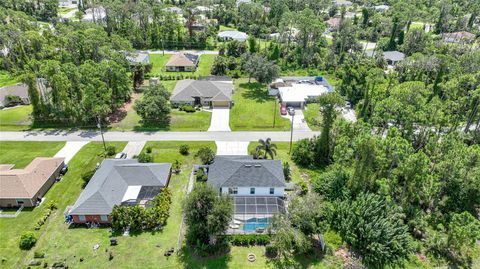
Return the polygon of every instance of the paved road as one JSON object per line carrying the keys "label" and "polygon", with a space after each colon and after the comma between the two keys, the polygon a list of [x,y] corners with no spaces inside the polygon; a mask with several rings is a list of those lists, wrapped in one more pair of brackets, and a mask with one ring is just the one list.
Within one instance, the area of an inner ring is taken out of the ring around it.
{"label": "paved road", "polygon": [[[243,131],[241,132],[108,132],[104,133],[105,140],[110,141],[256,141],[261,138],[262,139],[270,138],[274,141],[290,141],[290,132],[260,132],[262,131],[250,132]],[[100,132],[88,130],[82,131],[74,131],[54,130],[52,131],[36,131],[14,132],[0,132],[0,141],[89,141],[102,141]],[[293,138],[294,141],[304,138],[308,138],[319,134],[319,132],[299,131],[293,131]]]}

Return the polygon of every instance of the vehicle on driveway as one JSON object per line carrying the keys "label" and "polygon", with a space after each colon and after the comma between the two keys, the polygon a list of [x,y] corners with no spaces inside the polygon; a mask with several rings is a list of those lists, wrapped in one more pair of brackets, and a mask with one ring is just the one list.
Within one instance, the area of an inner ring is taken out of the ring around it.
{"label": "vehicle on driveway", "polygon": [[281,116],[282,115],[287,115],[287,111],[286,106],[285,104],[281,104],[280,109]]}
{"label": "vehicle on driveway", "polygon": [[351,103],[348,101],[346,101],[345,104],[345,108],[350,109],[351,107]]}
{"label": "vehicle on driveway", "polygon": [[67,173],[68,169],[68,165],[65,164],[60,171],[60,175],[65,175]]}
{"label": "vehicle on driveway", "polygon": [[115,157],[115,159],[125,159],[127,158],[127,154],[123,152],[118,153]]}
{"label": "vehicle on driveway", "polygon": [[293,115],[295,114],[295,109],[292,107],[287,107],[288,114],[292,116]]}

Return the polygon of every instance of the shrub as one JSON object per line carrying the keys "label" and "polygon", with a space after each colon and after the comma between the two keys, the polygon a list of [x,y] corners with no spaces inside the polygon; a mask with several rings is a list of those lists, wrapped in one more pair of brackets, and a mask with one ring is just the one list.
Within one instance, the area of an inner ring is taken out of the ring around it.
{"label": "shrub", "polygon": [[208,175],[205,173],[203,169],[198,169],[196,172],[196,180],[199,181],[206,181],[208,179]]}
{"label": "shrub", "polygon": [[21,236],[19,241],[19,245],[20,249],[24,250],[28,250],[32,248],[36,243],[37,240],[33,232],[27,231],[29,232],[24,232]]}
{"label": "shrub", "polygon": [[143,152],[141,153],[137,156],[139,162],[142,163],[149,163],[153,162],[153,157],[149,154]]}
{"label": "shrub", "polygon": [[95,172],[95,170],[90,170],[92,171],[87,171],[82,174],[81,177],[83,181],[83,183],[82,187],[85,188],[85,187],[89,182],[93,176]]}
{"label": "shrub", "polygon": [[314,163],[314,154],[315,150],[314,147],[314,142],[310,139],[302,139],[297,142],[294,146],[292,152],[292,160],[297,164],[305,167],[310,165]]}
{"label": "shrub", "polygon": [[195,107],[194,107],[191,105],[184,105],[179,108],[181,109],[179,110],[184,111],[188,113],[192,113],[196,111]]}
{"label": "shrub", "polygon": [[175,161],[173,164],[173,169],[175,173],[179,173],[181,170],[181,165],[180,161],[176,160]]}
{"label": "shrub", "polygon": [[265,255],[270,258],[274,258],[278,256],[278,249],[274,246],[270,244],[265,247]]}
{"label": "shrub", "polygon": [[305,181],[304,182],[303,180],[299,182],[298,185],[300,193],[300,195],[304,195],[308,193],[308,187]]}
{"label": "shrub", "polygon": [[182,144],[181,146],[180,144],[179,153],[185,156],[189,154],[189,146],[186,144]]}
{"label": "shrub", "polygon": [[146,153],[149,153],[149,155],[152,151],[152,147],[148,146],[146,149]]}
{"label": "shrub", "polygon": [[263,245],[267,245],[270,241],[270,236],[267,234],[239,234],[237,235],[229,235],[226,237],[227,241],[236,246],[246,246]]}
{"label": "shrub", "polygon": [[112,156],[116,154],[116,147],[114,146],[107,146],[106,151],[107,152],[107,156]]}
{"label": "shrub", "polygon": [[44,258],[45,254],[42,252],[34,251],[34,258],[38,259],[43,258]]}
{"label": "shrub", "polygon": [[210,164],[213,162],[215,155],[215,154],[212,149],[211,149],[208,147],[203,147],[199,149],[195,156],[196,157],[200,158],[203,164]]}
{"label": "shrub", "polygon": [[290,166],[288,162],[284,162],[283,165],[283,170],[284,176],[286,181],[290,181],[291,179],[291,171]]}
{"label": "shrub", "polygon": [[20,97],[15,95],[8,95],[4,97],[6,105],[7,106],[14,106],[20,104],[22,104],[22,101]]}

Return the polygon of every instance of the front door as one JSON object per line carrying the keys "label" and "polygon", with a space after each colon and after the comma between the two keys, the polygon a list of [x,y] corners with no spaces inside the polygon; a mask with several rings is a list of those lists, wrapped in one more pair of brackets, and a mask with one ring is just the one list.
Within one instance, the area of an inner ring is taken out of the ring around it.
{"label": "front door", "polygon": [[196,106],[201,105],[201,98],[199,97],[194,97],[194,105]]}

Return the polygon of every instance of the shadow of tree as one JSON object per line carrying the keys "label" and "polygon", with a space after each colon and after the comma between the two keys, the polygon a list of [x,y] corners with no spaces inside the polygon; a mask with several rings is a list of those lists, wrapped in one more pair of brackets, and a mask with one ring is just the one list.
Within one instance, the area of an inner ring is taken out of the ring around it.
{"label": "shadow of tree", "polygon": [[228,264],[232,258],[230,252],[230,248],[218,254],[206,257],[201,257],[195,254],[193,249],[184,246],[180,251],[179,256],[179,260],[183,265],[184,268],[194,269],[213,268],[228,268]]}
{"label": "shadow of tree", "polygon": [[301,269],[314,267],[323,261],[324,255],[319,250],[314,250],[313,252],[305,254],[299,255],[301,254],[295,254],[291,257],[284,259],[281,258],[275,259],[270,258],[266,260],[268,264],[272,264],[274,268],[286,269],[289,268],[297,268]]}
{"label": "shadow of tree", "polygon": [[263,86],[258,84],[260,83],[254,82],[250,82],[252,83],[242,83],[238,85],[242,88],[245,89],[242,93],[242,97],[246,99],[249,99],[254,100],[259,103],[263,103],[272,100],[272,96],[268,96],[267,90],[261,87]]}

